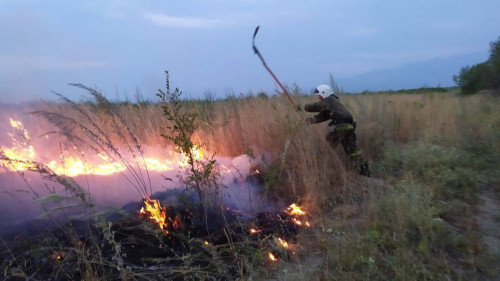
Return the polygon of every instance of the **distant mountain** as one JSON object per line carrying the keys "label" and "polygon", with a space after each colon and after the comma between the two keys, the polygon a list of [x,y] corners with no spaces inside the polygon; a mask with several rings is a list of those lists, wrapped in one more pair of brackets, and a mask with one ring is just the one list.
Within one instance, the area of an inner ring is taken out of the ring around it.
{"label": "distant mountain", "polygon": [[335,79],[339,86],[347,92],[361,92],[365,90],[376,91],[410,89],[425,87],[448,87],[455,86],[452,77],[460,72],[461,68],[468,65],[470,66],[487,60],[487,54],[483,53],[475,53],[466,55],[456,56],[445,58],[437,58],[430,60],[404,65],[399,68],[379,70],[362,74],[347,78],[341,78]]}

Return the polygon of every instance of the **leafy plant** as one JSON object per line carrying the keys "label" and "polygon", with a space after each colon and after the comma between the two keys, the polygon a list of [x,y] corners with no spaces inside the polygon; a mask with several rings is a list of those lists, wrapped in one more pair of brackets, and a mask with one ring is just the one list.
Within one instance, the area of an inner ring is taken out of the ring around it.
{"label": "leafy plant", "polygon": [[182,153],[187,157],[188,165],[187,173],[185,177],[180,176],[182,182],[189,188],[195,189],[199,196],[200,202],[203,202],[203,191],[206,189],[217,190],[219,186],[217,183],[218,174],[216,172],[216,161],[212,157],[206,160],[197,156],[197,149],[201,148],[202,144],[195,144],[192,140],[193,135],[199,129],[198,114],[183,110],[183,104],[180,99],[182,92],[176,87],[172,93],[170,89],[169,73],[166,70],[166,92],[160,89],[158,91],[157,96],[161,99],[163,112],[167,119],[173,123],[167,127],[171,134],[162,134],[162,136],[173,142]]}

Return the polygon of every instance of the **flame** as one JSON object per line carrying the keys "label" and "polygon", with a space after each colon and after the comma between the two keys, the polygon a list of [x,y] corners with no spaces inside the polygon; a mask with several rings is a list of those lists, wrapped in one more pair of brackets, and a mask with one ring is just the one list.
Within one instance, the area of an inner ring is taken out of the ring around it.
{"label": "flame", "polygon": [[[48,167],[57,174],[73,177],[81,175],[111,175],[117,173],[124,172],[128,167],[121,161],[114,161],[110,156],[103,153],[97,153],[95,160],[90,157],[82,158],[86,154],[82,151],[78,151],[78,147],[73,147],[74,151],[64,151],[59,155],[50,159],[52,157],[46,155],[38,156],[36,147],[30,144],[30,134],[21,121],[10,118],[9,123],[13,129],[13,133],[7,133],[11,141],[10,146],[1,145],[0,149],[5,157],[0,163],[12,171],[24,171],[36,168],[35,162],[41,163]],[[188,163],[188,157],[180,152],[178,148],[176,152],[172,151],[167,151],[167,157],[161,158],[148,155],[143,155],[127,161],[137,163],[138,167],[152,171],[160,172],[173,170],[177,167],[185,167]],[[201,148],[197,146],[192,146],[191,153],[195,160],[202,160],[205,154]],[[39,160],[48,158],[50,160]],[[48,139],[48,135],[43,136]]]}
{"label": "flame", "polygon": [[270,252],[269,253],[269,259],[274,262],[277,262],[278,261],[276,257]]}
{"label": "flame", "polygon": [[195,145],[194,145],[191,150],[191,154],[192,154],[195,160],[202,160],[204,156],[204,154],[200,148],[199,148]]}
{"label": "flame", "polygon": [[252,228],[249,230],[250,234],[254,234],[262,232],[260,231],[262,230],[258,230],[254,228]]}
{"label": "flame", "polygon": [[56,260],[61,260],[65,258],[66,257],[66,253],[64,252],[56,252],[54,253],[49,257]]}
{"label": "flame", "polygon": [[291,215],[296,215],[301,216],[307,214],[303,211],[302,211],[300,207],[294,203],[292,204],[288,207],[288,211],[289,210]]}
{"label": "flame", "polygon": [[[2,154],[4,154],[7,159],[11,159],[15,161],[2,160],[1,163],[8,168],[14,171],[23,171],[28,170],[36,167],[32,162],[35,158],[36,155],[34,147],[29,143],[30,139],[28,131],[24,127],[22,122],[10,118],[9,121],[11,126],[15,129],[16,133],[8,133],[9,137],[10,136],[13,147],[9,148],[0,147]],[[17,140],[16,136],[20,136],[23,138],[21,140]]]}
{"label": "flame", "polygon": [[159,225],[159,226],[162,230],[168,225],[166,221],[166,211],[164,207],[162,207],[159,201],[154,199],[150,199],[149,197],[144,200],[144,202],[145,206],[140,209],[139,213],[145,215],[154,222]]}
{"label": "flame", "polygon": [[287,248],[289,247],[288,243],[284,240],[283,240],[280,238],[278,238],[278,241],[282,247]]}
{"label": "flame", "polygon": [[164,171],[173,170],[175,164],[171,161],[167,159],[163,161],[150,157],[146,157],[143,159],[145,167],[150,170],[155,171]]}
{"label": "flame", "polygon": [[[198,146],[194,145],[193,146],[190,151],[193,158],[193,160],[198,161],[203,159],[204,154],[201,149]],[[183,158],[179,161],[178,166],[183,167],[185,167],[189,165],[189,158],[188,156],[183,154]],[[182,150],[178,147],[176,147],[176,150],[178,151]]]}
{"label": "flame", "polygon": [[35,154],[33,146],[29,146],[28,148],[20,149],[16,147],[12,148],[2,148],[3,153],[5,154],[6,158],[11,159],[16,161],[1,160],[1,163],[11,170],[14,171],[24,171],[35,168],[35,164],[32,163],[35,157]]}
{"label": "flame", "polygon": [[295,224],[300,226],[304,225],[307,227],[311,227],[310,223],[307,221],[303,222],[302,220],[297,219],[297,216],[303,216],[307,213],[301,209],[301,207],[294,203],[287,208],[287,209],[292,216],[292,220]]}
{"label": "flame", "polygon": [[302,222],[296,219],[297,218],[292,218],[292,220],[295,224],[300,225],[302,225]]}
{"label": "flame", "polygon": [[23,124],[22,123],[22,122],[15,120],[11,118],[8,119],[10,119],[10,123],[12,127],[18,130],[23,131],[23,135],[25,139],[29,140],[29,134],[27,130],[25,129]]}

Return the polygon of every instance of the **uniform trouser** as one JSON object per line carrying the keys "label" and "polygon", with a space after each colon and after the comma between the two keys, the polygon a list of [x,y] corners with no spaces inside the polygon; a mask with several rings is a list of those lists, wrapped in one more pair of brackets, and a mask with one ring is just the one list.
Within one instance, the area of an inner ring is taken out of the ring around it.
{"label": "uniform trouser", "polygon": [[349,158],[350,165],[354,168],[359,170],[360,174],[364,175],[369,176],[369,170],[367,162],[364,161],[362,157],[361,152],[357,143],[357,138],[356,134],[355,129],[351,124],[338,124],[332,131],[327,134],[326,139],[334,150],[340,142],[345,152]]}

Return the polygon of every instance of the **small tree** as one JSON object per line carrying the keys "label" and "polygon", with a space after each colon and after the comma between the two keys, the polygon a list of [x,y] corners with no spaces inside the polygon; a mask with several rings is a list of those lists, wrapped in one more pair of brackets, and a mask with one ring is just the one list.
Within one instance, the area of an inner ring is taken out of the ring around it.
{"label": "small tree", "polygon": [[476,65],[463,67],[458,75],[453,76],[453,79],[460,88],[463,94],[472,94],[485,89],[495,89],[500,91],[500,36],[498,40],[490,43],[490,55],[487,61]]}
{"label": "small tree", "polygon": [[500,36],[497,41],[493,42],[490,43],[490,55],[488,61],[488,67],[490,68],[491,74],[490,80],[491,82],[491,86],[495,89],[500,91]]}
{"label": "small tree", "polygon": [[481,90],[489,88],[489,80],[490,74],[489,67],[487,62],[483,62],[475,65],[471,67],[467,66],[462,68],[458,76],[454,76],[453,79],[460,88],[463,94],[473,94]]}
{"label": "small tree", "polygon": [[166,73],[166,93],[159,88],[157,96],[161,99],[163,112],[167,119],[174,124],[167,127],[171,134],[161,135],[173,142],[187,158],[188,166],[185,177],[180,176],[182,183],[188,188],[194,189],[198,194],[201,203],[203,204],[203,191],[208,189],[217,191],[218,187],[217,180],[219,175],[216,171],[216,162],[213,158],[207,159],[198,159],[195,154],[197,148],[201,148],[202,144],[195,144],[191,139],[193,135],[199,128],[199,124],[198,115],[190,112],[183,109],[183,105],[180,99],[182,93],[177,87],[172,93],[170,90],[168,70]]}

